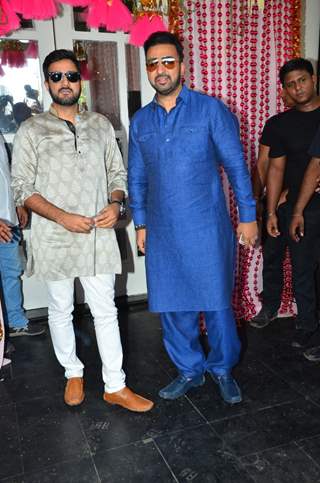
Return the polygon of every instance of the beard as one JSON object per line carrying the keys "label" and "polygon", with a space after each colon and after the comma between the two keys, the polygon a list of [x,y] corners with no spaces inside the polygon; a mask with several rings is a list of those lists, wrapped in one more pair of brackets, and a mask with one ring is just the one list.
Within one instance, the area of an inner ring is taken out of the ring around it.
{"label": "beard", "polygon": [[[151,83],[152,86],[159,95],[166,96],[171,94],[180,86],[181,82],[181,74],[179,73],[176,79],[172,81],[172,79],[170,84],[162,87],[155,83]],[[155,78],[155,82],[157,78],[164,77],[171,79],[170,77],[165,74],[161,74]]]}
{"label": "beard", "polygon": [[[53,93],[49,85],[49,92],[54,103],[55,103],[62,106],[71,106],[77,104],[81,94],[81,90],[79,88],[79,92],[75,94],[73,92],[73,96],[69,97],[62,98],[58,95]],[[72,92],[74,91],[69,90]]]}

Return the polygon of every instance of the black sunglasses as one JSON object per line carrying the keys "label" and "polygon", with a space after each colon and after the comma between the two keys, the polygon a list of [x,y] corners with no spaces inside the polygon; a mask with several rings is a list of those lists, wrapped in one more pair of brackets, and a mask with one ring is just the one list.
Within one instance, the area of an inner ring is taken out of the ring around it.
{"label": "black sunglasses", "polygon": [[62,72],[57,71],[55,72],[48,72],[48,76],[52,82],[56,83],[61,81],[64,75],[66,77],[69,82],[74,83],[78,82],[81,78],[80,72],[76,71],[69,71],[64,73]]}

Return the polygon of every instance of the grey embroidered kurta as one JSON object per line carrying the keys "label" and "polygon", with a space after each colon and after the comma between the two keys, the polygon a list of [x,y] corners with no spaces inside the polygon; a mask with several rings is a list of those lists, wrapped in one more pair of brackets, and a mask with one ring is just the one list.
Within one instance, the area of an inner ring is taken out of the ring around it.
{"label": "grey embroidered kurta", "polygon": [[[56,116],[52,107],[50,111],[30,118],[22,124],[15,137],[13,150],[12,169],[12,187],[17,204],[21,204],[34,193],[39,193],[50,202],[67,212],[90,216],[94,216],[108,204],[108,197],[114,190],[122,190],[126,192],[126,173],[113,128],[108,120],[100,114],[84,112],[77,115],[74,134],[65,121]],[[27,275],[34,273],[44,280],[59,280],[72,277],[121,272],[121,260],[114,229],[93,229],[90,234],[73,233],[54,222],[33,213],[32,218],[30,243],[28,247]]]}

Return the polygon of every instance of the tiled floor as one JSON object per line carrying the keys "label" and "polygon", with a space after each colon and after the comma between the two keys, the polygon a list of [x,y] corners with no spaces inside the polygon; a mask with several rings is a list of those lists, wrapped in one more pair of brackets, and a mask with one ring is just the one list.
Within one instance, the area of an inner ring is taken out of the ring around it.
{"label": "tiled floor", "polygon": [[242,331],[244,354],[235,374],[243,390],[243,403],[230,407],[221,400],[213,382],[208,378],[204,386],[173,402],[161,400],[156,393],[176,375],[162,347],[160,326],[158,316],[147,313],[143,306],[119,311],[125,350],[125,366],[129,386],[155,400],[156,406],[150,413],[136,414],[105,404],[102,399],[101,370],[90,318],[84,316],[77,324],[79,354],[86,365],[86,399],[79,408],[70,408],[64,405],[62,396],[64,385],[63,372],[55,360],[49,335],[32,338],[23,337],[15,339],[16,350],[12,365],[0,374],[4,380],[0,384],[0,481],[8,483],[61,483],[104,482],[109,483],[204,482],[243,483],[248,482],[271,483],[320,483],[320,365],[306,361],[300,352],[290,348],[290,339],[293,332],[291,319],[279,320],[263,330],[248,328]]}

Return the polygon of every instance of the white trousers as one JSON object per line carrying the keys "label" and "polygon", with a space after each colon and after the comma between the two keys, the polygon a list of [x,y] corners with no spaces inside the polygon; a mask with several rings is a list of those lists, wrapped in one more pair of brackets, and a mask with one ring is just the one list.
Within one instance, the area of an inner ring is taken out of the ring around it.
{"label": "white trousers", "polygon": [[[105,386],[105,391],[110,393],[118,391],[125,386],[125,376],[122,366],[123,357],[117,315],[117,309],[114,302],[114,286],[115,276],[110,274],[79,278],[85,293],[86,298],[93,317],[98,347],[102,363],[102,375]],[[72,318],[74,295],[74,278],[57,281],[47,281],[48,295],[48,321],[54,349],[57,359],[65,369],[65,378],[82,377],[84,365],[76,355],[76,344]]]}

